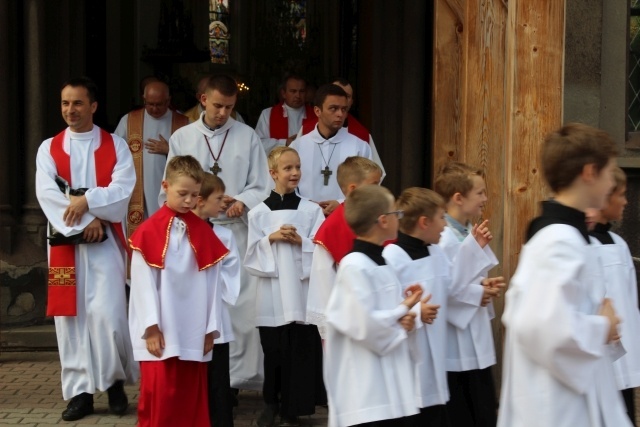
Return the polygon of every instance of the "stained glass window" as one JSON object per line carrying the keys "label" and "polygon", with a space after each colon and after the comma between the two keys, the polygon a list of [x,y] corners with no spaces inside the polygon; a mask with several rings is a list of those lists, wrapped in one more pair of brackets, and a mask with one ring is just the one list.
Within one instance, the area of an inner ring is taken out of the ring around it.
{"label": "stained glass window", "polygon": [[229,41],[231,37],[229,30],[230,19],[229,6],[229,0],[209,0],[209,49],[212,63],[225,64],[229,64]]}
{"label": "stained glass window", "polygon": [[640,0],[630,0],[629,46],[629,70],[628,101],[628,124],[630,132],[640,131]]}
{"label": "stained glass window", "polygon": [[306,0],[289,0],[289,16],[294,37],[297,42],[301,49],[305,42],[307,34],[306,27]]}

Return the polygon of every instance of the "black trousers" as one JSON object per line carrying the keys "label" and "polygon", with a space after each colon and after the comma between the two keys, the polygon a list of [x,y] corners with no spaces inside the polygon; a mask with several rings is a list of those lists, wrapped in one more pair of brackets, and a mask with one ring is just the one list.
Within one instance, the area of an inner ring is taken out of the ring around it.
{"label": "black trousers", "polygon": [[229,343],[223,344],[214,344],[212,359],[208,365],[208,396],[210,423],[211,427],[233,427],[233,405],[231,396],[229,366]]}
{"label": "black trousers", "polygon": [[621,391],[625,404],[628,415],[631,421],[634,426],[636,425],[635,420],[635,406],[634,399],[633,388],[629,388],[631,389],[626,389]]}
{"label": "black trousers", "polygon": [[495,427],[497,423],[497,412],[498,406],[493,378],[490,367],[484,369],[459,372],[448,372],[448,381],[450,393],[450,399],[447,405],[448,413],[452,426],[479,427]]}
{"label": "black trousers", "polygon": [[420,414],[413,417],[415,421],[413,424],[414,427],[455,427],[451,424],[446,405],[435,405],[430,407],[420,408]]}
{"label": "black trousers", "polygon": [[413,416],[376,421],[365,423],[363,423],[351,426],[352,427],[409,427],[418,426],[417,421],[418,414]]}
{"label": "black trousers", "polygon": [[322,374],[322,348],[321,339],[316,326],[291,323],[277,327],[259,327],[260,337],[264,355],[264,372],[263,397],[266,404],[279,405],[281,416],[291,417],[314,414],[316,405],[326,405],[326,392],[324,386]]}

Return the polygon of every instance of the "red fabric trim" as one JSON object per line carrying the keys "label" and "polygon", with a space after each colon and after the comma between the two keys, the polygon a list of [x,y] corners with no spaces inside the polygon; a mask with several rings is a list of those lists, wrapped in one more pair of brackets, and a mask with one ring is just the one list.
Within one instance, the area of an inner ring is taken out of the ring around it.
{"label": "red fabric trim", "polygon": [[314,242],[323,246],[332,256],[335,262],[339,263],[343,257],[347,255],[353,247],[353,243],[356,236],[352,229],[347,224],[344,214],[344,204],[340,204],[326,219],[320,227],[314,237]]}
{"label": "red fabric trim", "polygon": [[[276,139],[286,139],[290,136],[288,126],[288,117],[285,117],[284,102],[282,102],[273,106],[271,112],[269,120],[270,128],[270,137]],[[312,106],[305,103],[306,118],[312,117],[316,117]]]}
{"label": "red fabric trim", "polygon": [[[368,130],[353,116],[350,113],[348,116],[348,125],[347,129],[350,134],[362,140],[368,144],[370,143],[370,134]],[[318,122],[318,118],[314,114],[310,119],[308,114],[306,119],[304,119],[302,125],[302,133],[303,135],[307,134],[315,129],[315,127]]]}
{"label": "red fabric trim", "polygon": [[209,224],[193,213],[179,214],[171,209],[165,204],[155,213],[145,221],[141,225],[132,235],[129,240],[132,249],[140,252],[148,265],[154,267],[163,269],[165,265],[165,255],[168,246],[171,226],[175,217],[180,217],[185,223],[187,227],[187,235],[198,265],[199,270],[203,270],[214,265],[225,257],[229,252],[215,234]]}

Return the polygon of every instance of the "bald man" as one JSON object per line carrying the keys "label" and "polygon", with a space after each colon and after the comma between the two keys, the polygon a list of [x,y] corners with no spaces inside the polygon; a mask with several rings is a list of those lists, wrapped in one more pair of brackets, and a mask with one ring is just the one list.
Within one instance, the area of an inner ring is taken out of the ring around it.
{"label": "bald man", "polygon": [[[200,119],[201,115],[204,110],[204,104],[202,100],[202,96],[205,92],[208,84],[209,77],[208,75],[201,78],[198,84],[196,91],[195,97],[198,101],[197,104],[185,112],[184,111],[184,115],[188,117],[190,124]],[[233,110],[231,113],[231,117],[235,120],[241,123],[245,123],[242,117],[237,111]]]}
{"label": "bald man", "polygon": [[159,209],[158,197],[167,157],[169,150],[168,141],[172,133],[190,122],[187,117],[170,109],[170,89],[163,81],[152,81],[145,86],[143,94],[144,108],[131,111],[121,119],[114,133],[127,141],[134,160],[137,180],[129,206],[127,221],[127,238],[144,219],[149,217]]}

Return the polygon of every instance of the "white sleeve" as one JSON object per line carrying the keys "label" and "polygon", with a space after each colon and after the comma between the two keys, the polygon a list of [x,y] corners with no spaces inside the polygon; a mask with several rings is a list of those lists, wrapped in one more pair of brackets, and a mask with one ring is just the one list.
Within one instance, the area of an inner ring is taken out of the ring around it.
{"label": "white sleeve", "polygon": [[66,236],[74,235],[82,232],[84,229],[95,217],[90,211],[83,215],[80,223],[67,226],[63,220],[63,215],[70,203],[65,194],[61,192],[54,179],[57,174],[57,167],[50,153],[50,146],[52,138],[42,143],[38,151],[36,158],[36,195],[40,205],[51,226],[61,233]]}
{"label": "white sleeve", "polygon": [[160,323],[160,303],[158,290],[158,286],[160,278],[160,270],[148,265],[139,251],[134,250],[132,254],[131,263],[131,277],[129,310],[131,318],[135,316],[138,322],[141,334],[140,338],[145,339],[144,335],[146,328],[157,324],[161,331],[163,326]]}
{"label": "white sleeve", "polygon": [[314,250],[316,245],[313,243],[313,239],[317,231],[323,222],[325,218],[321,208],[314,203],[313,215],[312,219],[313,223],[308,236],[302,236],[302,244],[301,248],[302,256],[301,262],[303,271],[301,278],[302,280],[310,278],[312,266]]}
{"label": "white sleeve", "polygon": [[369,135],[369,145],[372,155],[372,159],[381,169],[382,173],[380,182],[382,182],[386,176],[386,172],[385,170],[378,152],[373,139],[371,135]]}
{"label": "white sleeve", "polygon": [[127,114],[122,117],[117,126],[114,132],[114,134],[115,134],[122,138],[123,140],[127,141],[128,134],[127,130],[128,126],[128,114]]}
{"label": "white sleeve", "polygon": [[262,212],[250,211],[248,217],[248,236],[247,249],[244,260],[244,266],[250,274],[259,277],[267,277],[274,278],[278,277],[278,269],[276,255],[271,243],[269,241],[269,235],[265,235],[263,230],[268,228],[263,223],[266,219]]}
{"label": "white sleeve", "polygon": [[325,312],[327,304],[335,283],[336,273],[336,266],[333,257],[322,245],[316,244],[312,256],[312,261],[310,275],[308,297],[307,301],[306,322],[317,325],[321,336],[325,338],[326,322]]}
{"label": "white sleeve", "polygon": [[543,230],[548,238],[537,247],[530,247],[527,256],[530,257],[524,265],[525,270],[519,272],[524,284],[509,290],[503,322],[513,335],[516,343],[529,358],[546,369],[559,381],[577,393],[583,394],[593,382],[594,373],[606,351],[605,343],[609,329],[609,322],[604,316],[580,312],[578,297],[586,292],[584,284],[579,282],[580,271],[584,268],[586,247],[561,236],[550,236],[548,232],[553,230]]}
{"label": "white sleeve", "polygon": [[259,138],[257,134],[252,129],[251,134],[251,139],[250,150],[247,154],[250,162],[249,171],[245,184],[240,194],[234,195],[233,198],[242,202],[248,209],[252,209],[263,201],[268,195],[267,185],[271,185],[272,180],[269,174],[266,156]]}
{"label": "white sleeve", "polygon": [[327,305],[326,316],[327,321],[334,329],[356,341],[378,355],[385,355],[391,351],[407,338],[407,334],[400,324],[399,319],[408,313],[408,307],[401,303],[392,309],[383,310],[377,309],[374,304],[374,299],[369,288],[369,279],[359,267],[347,266],[339,270],[334,289]]}
{"label": "white sleeve", "polygon": [[230,253],[222,260],[222,264],[220,268],[220,279],[223,284],[222,299],[229,305],[235,305],[239,295],[240,289],[240,279],[241,263],[238,248],[233,234],[229,231],[228,236],[229,238],[224,243]]}
{"label": "white sleeve", "polygon": [[222,287],[220,283],[221,278],[219,265],[215,265],[207,269],[207,283],[211,286],[209,286],[207,295],[209,300],[208,303],[209,310],[207,314],[207,321],[206,334],[213,333],[213,338],[216,339],[220,337],[220,331],[222,327]]}

